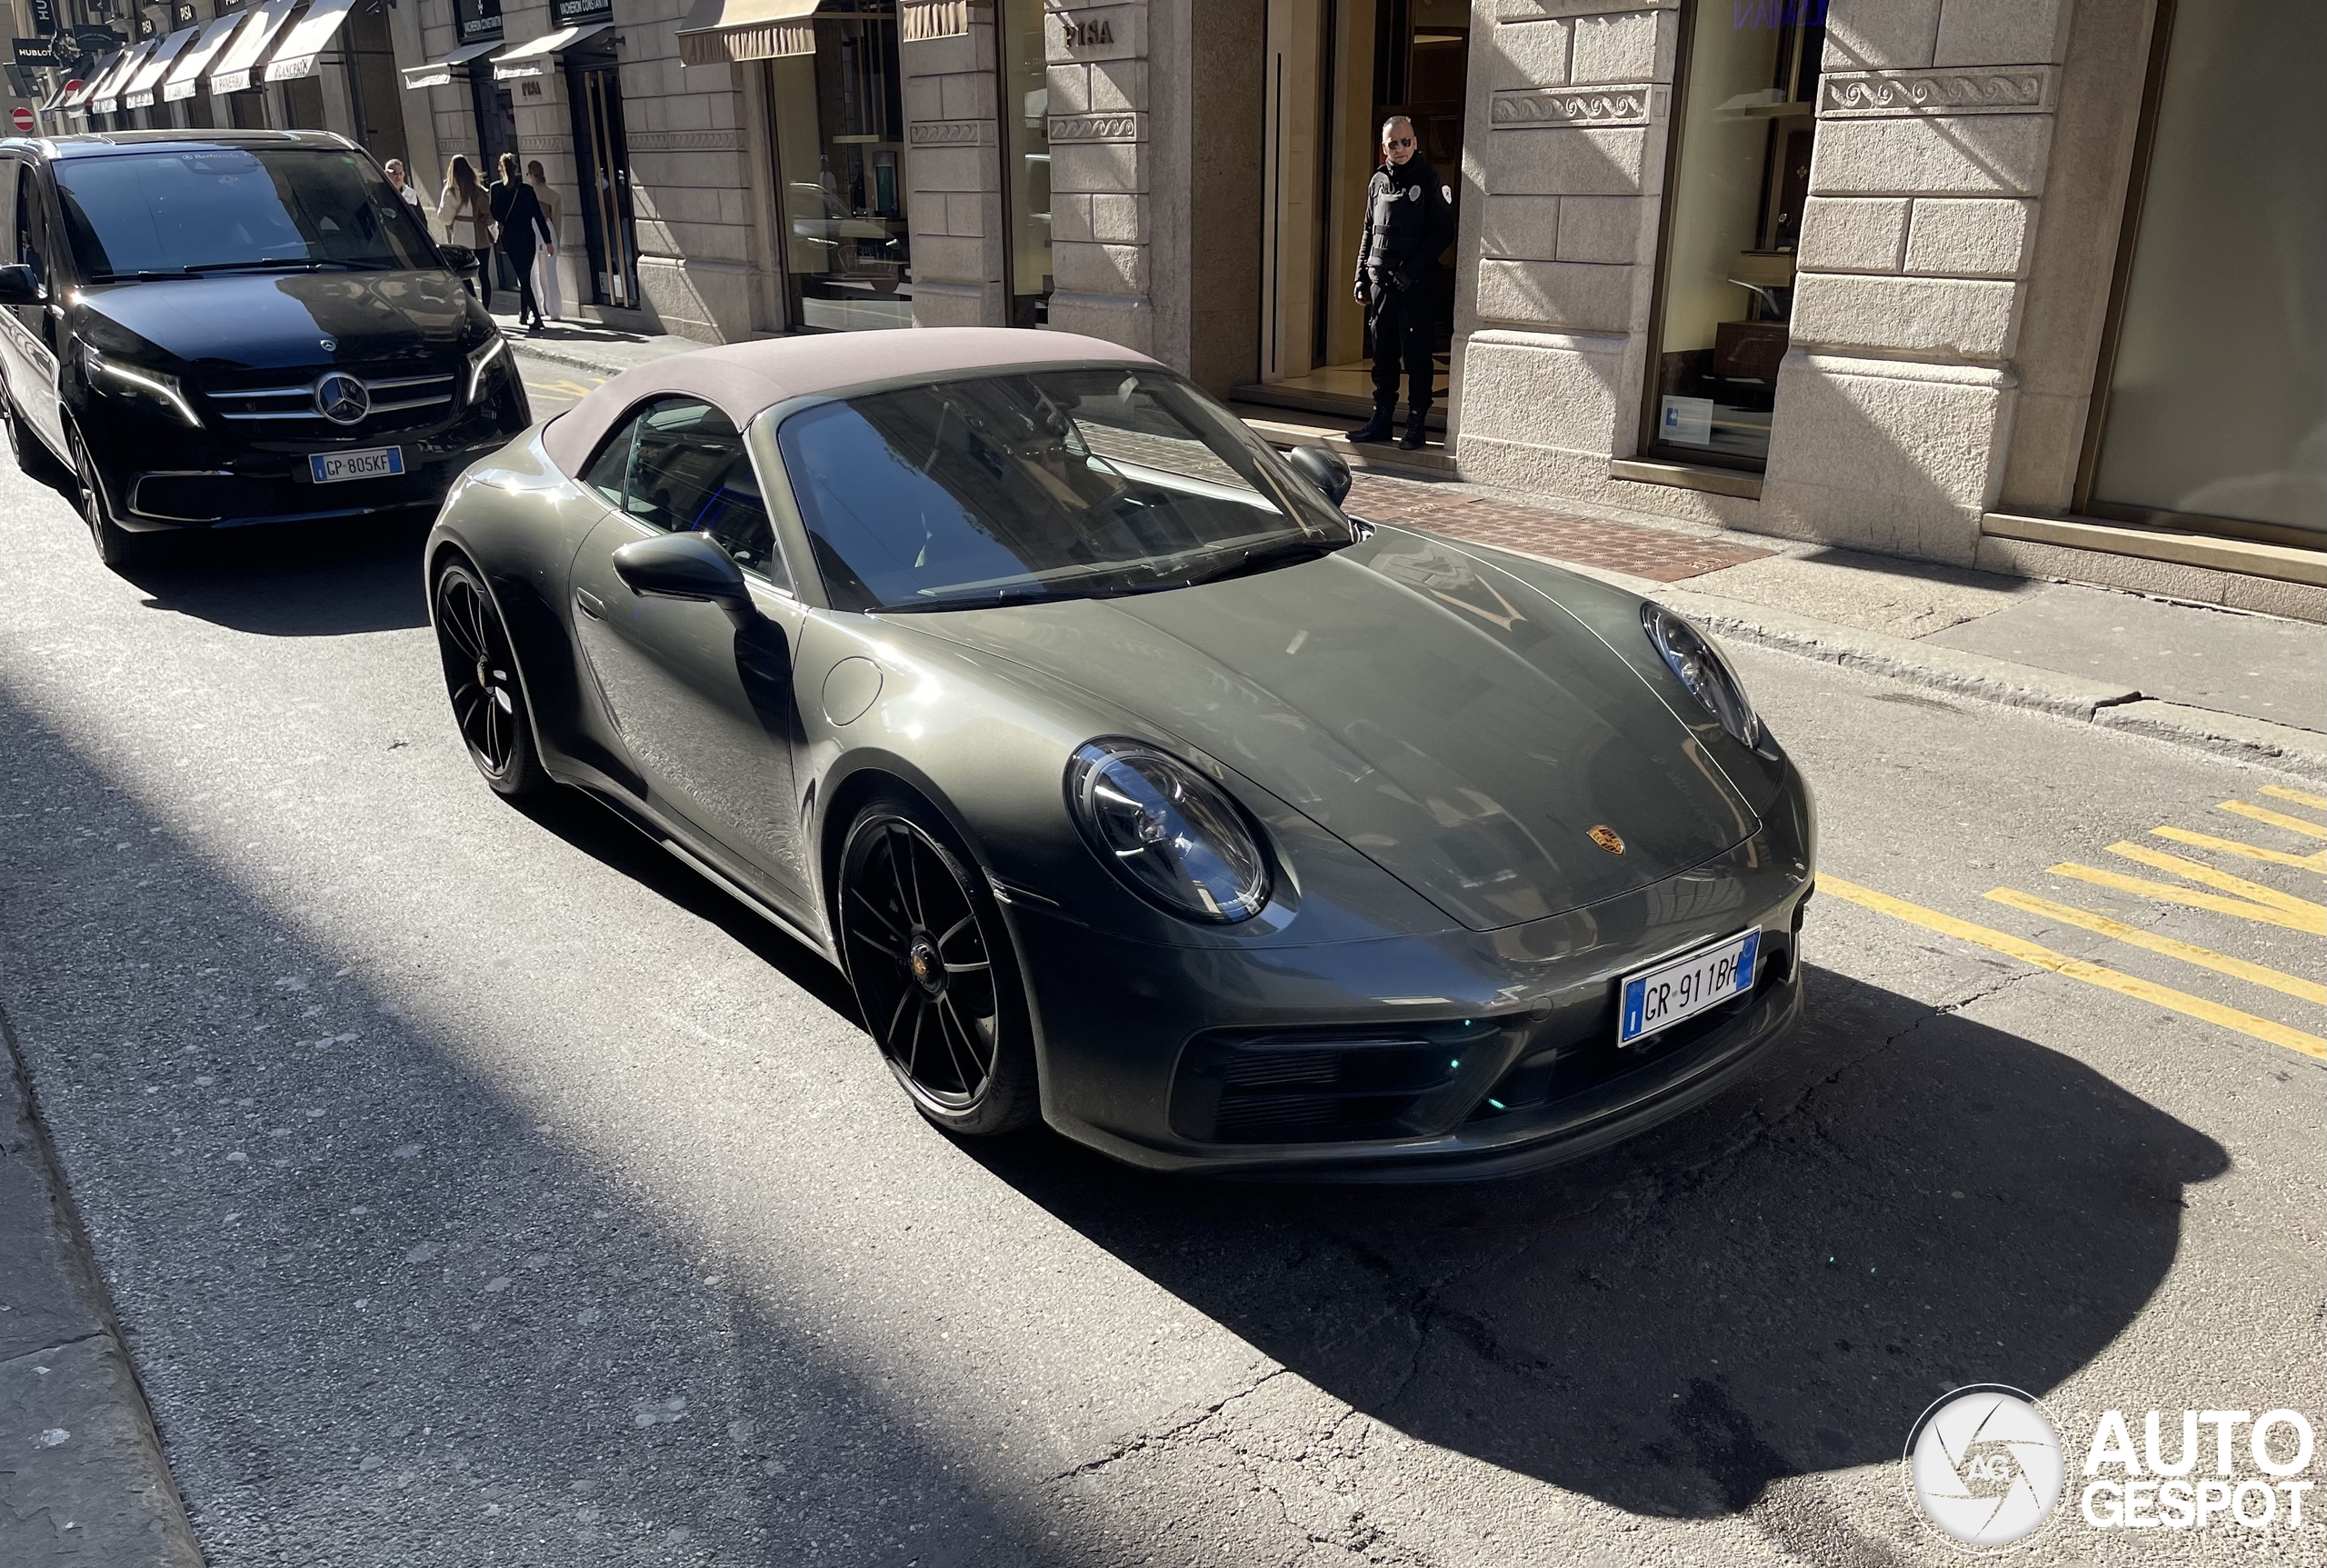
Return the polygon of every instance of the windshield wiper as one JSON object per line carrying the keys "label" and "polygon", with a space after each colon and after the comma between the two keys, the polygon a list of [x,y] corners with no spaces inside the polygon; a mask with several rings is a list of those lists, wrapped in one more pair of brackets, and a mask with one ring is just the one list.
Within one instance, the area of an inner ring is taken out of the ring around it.
{"label": "windshield wiper", "polygon": [[1192,586],[1257,573],[1300,561],[1319,558],[1344,546],[1338,543],[1303,539],[1252,547],[1238,553],[1233,559],[1209,570],[1189,575],[1174,583],[1158,585],[1164,588]]}
{"label": "windshield wiper", "polygon": [[227,261],[189,265],[184,269],[186,274],[199,274],[233,270],[250,270],[277,268],[312,271],[320,264],[312,258],[259,258],[247,260]]}
{"label": "windshield wiper", "polygon": [[989,593],[953,594],[936,598],[883,605],[882,613],[919,613],[977,609],[1038,603],[1056,602],[1090,596],[1084,594],[1024,589],[1002,589]]}

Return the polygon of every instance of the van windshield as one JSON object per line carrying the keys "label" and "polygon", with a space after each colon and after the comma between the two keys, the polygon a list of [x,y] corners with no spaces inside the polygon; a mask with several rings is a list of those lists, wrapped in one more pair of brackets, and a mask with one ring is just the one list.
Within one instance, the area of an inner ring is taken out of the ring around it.
{"label": "van windshield", "polygon": [[54,160],[54,173],[73,247],[85,277],[98,282],[235,270],[414,269],[442,265],[417,219],[369,162],[353,152],[316,147],[199,147]]}

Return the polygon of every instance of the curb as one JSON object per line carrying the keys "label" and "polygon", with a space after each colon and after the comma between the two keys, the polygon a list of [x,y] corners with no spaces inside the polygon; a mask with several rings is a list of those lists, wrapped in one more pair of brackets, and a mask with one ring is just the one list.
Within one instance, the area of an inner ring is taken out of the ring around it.
{"label": "curb", "polygon": [[[2327,780],[2327,734],[2144,696],[2138,689],[1844,625],[1599,568],[1512,551],[1653,599],[1688,616],[1723,637],[1814,659],[1972,700],[2052,714],[2313,779]],[[1490,548],[1448,540],[1461,548]]]}
{"label": "curb", "polygon": [[95,1563],[121,1568],[204,1568],[199,1547],[161,1450],[158,1434],[121,1337],[95,1260],[68,1197],[7,1019],[0,1014],[0,1561],[14,1568]]}

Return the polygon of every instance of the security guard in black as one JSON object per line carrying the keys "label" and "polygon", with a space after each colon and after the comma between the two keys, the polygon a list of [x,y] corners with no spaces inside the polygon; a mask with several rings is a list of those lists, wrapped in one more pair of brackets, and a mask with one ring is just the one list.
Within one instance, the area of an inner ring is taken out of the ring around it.
{"label": "security guard in black", "polygon": [[1366,308],[1374,345],[1373,417],[1350,438],[1361,441],[1386,440],[1392,427],[1402,365],[1408,382],[1408,419],[1402,447],[1420,448],[1434,389],[1433,358],[1439,259],[1456,236],[1449,191],[1428,161],[1417,151],[1414,126],[1404,117],[1392,117],[1383,127],[1383,164],[1371,179],[1355,283],[1356,300]]}

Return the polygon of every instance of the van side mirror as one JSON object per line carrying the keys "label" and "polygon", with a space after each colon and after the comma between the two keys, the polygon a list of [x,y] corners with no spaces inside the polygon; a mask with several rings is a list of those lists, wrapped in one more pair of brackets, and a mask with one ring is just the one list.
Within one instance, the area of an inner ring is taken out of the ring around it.
{"label": "van side mirror", "polygon": [[1353,476],[1347,462],[1337,454],[1324,447],[1314,445],[1294,447],[1288,456],[1289,463],[1318,487],[1337,509],[1352,487]]}
{"label": "van side mirror", "polygon": [[758,619],[746,581],[735,562],[716,542],[699,532],[669,534],[634,542],[614,551],[611,560],[617,577],[636,594],[715,604],[742,629]]}
{"label": "van side mirror", "polygon": [[44,295],[36,275],[29,265],[0,265],[0,305],[15,306],[40,303]]}

